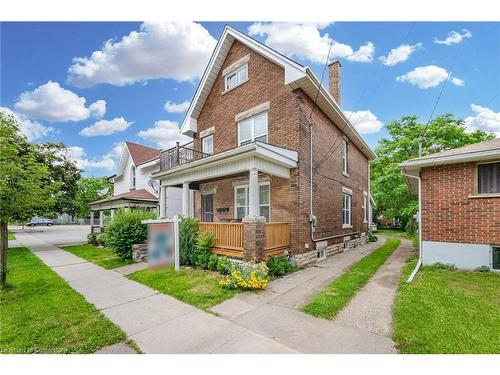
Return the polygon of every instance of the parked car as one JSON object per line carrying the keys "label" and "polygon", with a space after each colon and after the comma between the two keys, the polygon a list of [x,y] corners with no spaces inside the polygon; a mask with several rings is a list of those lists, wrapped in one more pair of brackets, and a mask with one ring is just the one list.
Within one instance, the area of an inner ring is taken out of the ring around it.
{"label": "parked car", "polygon": [[37,218],[29,221],[29,222],[25,224],[30,227],[39,226],[41,225],[50,226],[54,225],[54,223],[51,219],[41,218]]}

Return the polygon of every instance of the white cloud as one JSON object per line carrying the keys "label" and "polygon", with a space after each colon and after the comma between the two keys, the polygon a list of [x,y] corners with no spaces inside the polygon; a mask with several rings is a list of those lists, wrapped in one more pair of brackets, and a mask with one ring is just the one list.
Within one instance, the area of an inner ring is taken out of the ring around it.
{"label": "white cloud", "polygon": [[87,170],[92,169],[103,169],[109,171],[114,170],[115,166],[115,159],[111,155],[111,153],[103,155],[103,156],[91,159],[88,159],[86,153],[85,149],[79,146],[68,147],[67,155],[70,159],[74,161],[76,165],[79,169]]}
{"label": "white cloud", "polygon": [[359,133],[364,134],[376,133],[382,129],[383,124],[371,111],[367,110],[365,111],[357,111],[355,112],[345,111],[345,113],[351,123],[356,129]]}
{"label": "white cloud", "polygon": [[202,25],[192,22],[145,22],[141,26],[139,31],[133,31],[118,41],[110,40],[106,41],[101,50],[95,51],[88,57],[77,57],[73,59],[73,64],[68,69],[68,81],[78,87],[88,87],[100,83],[106,83],[121,86],[137,82],[160,78],[173,79],[180,81],[190,81],[197,78],[202,74],[215,46],[216,41]]}
{"label": "white cloud", "polygon": [[[422,89],[427,89],[438,85],[447,79],[449,74],[452,75],[447,70],[441,67],[433,65],[418,67],[411,71],[403,75],[397,77],[396,80],[399,82],[407,82],[418,87]],[[450,81],[456,86],[464,86],[464,81],[456,77],[452,77]]]}
{"label": "white cloud", "polygon": [[399,63],[407,60],[413,52],[422,47],[422,43],[416,43],[418,44],[411,45],[407,44],[403,44],[396,48],[391,49],[387,56],[380,56],[379,59],[384,65],[389,66],[393,66]]}
{"label": "white cloud", "polygon": [[133,122],[128,122],[122,117],[119,118],[115,118],[112,120],[100,120],[96,122],[92,125],[83,129],[79,133],[79,135],[89,137],[110,135],[111,134],[125,131]]}
{"label": "white cloud", "polygon": [[97,101],[89,106],[90,113],[92,117],[99,118],[100,118],[105,114],[106,110],[106,101],[104,100],[97,100]]}
{"label": "white cloud", "polygon": [[164,104],[164,108],[167,112],[172,113],[180,113],[185,112],[188,108],[191,102],[187,101],[180,103],[175,103],[168,101]]}
{"label": "white cloud", "polygon": [[321,35],[320,31],[327,27],[330,23],[299,23],[273,22],[265,23],[259,22],[251,25],[248,29],[249,35],[265,37],[264,43],[269,46],[286,55],[291,57],[296,56],[310,61],[314,63],[324,63],[327,56],[330,44],[332,43],[330,55],[330,59],[341,58],[345,58],[351,61],[362,62],[372,62],[375,48],[372,42],[368,42],[356,51],[349,45],[332,40],[328,33]]}
{"label": "white cloud", "polygon": [[471,109],[475,114],[474,116],[470,116],[464,119],[465,125],[469,131],[480,130],[491,132],[495,132],[497,135],[497,137],[500,137],[500,112],[495,112],[490,109],[476,104],[472,104]]}
{"label": "white cloud", "polygon": [[161,148],[166,148],[173,147],[178,140],[181,144],[189,142],[192,140],[190,137],[180,134],[179,131],[178,123],[173,121],[167,120],[160,120],[156,121],[153,127],[140,132],[136,134],[141,138],[152,143],[154,143]]}
{"label": "white cloud", "polygon": [[472,36],[471,32],[466,29],[462,29],[462,34],[458,32],[454,31],[451,31],[446,39],[442,40],[435,38],[434,43],[439,44],[441,44],[449,46],[452,44],[456,44],[460,43],[466,38],[471,38]]}
{"label": "white cloud", "polygon": [[53,127],[45,126],[36,121],[32,121],[28,119],[24,116],[13,111],[6,107],[0,107],[0,111],[2,111],[9,115],[13,116],[19,125],[19,132],[24,135],[25,135],[28,141],[31,142],[48,135],[57,131]]}
{"label": "white cloud", "polygon": [[102,103],[104,102],[104,112],[105,110],[105,103],[102,99],[92,104],[87,108],[85,105],[86,99],[77,95],[69,90],[62,88],[58,82],[48,81],[47,83],[38,87],[32,91],[26,91],[21,94],[19,99],[15,104],[16,111],[33,119],[42,119],[50,121],[57,121],[61,122],[68,121],[79,121],[84,120],[95,114],[103,113],[103,108]]}

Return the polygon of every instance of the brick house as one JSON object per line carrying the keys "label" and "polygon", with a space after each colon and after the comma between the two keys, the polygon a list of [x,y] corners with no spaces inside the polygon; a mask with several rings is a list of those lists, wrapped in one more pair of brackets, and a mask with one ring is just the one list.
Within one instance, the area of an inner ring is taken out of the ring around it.
{"label": "brick house", "polygon": [[459,268],[470,269],[485,266],[495,269],[500,269],[500,138],[475,144],[406,161],[400,165],[411,193],[419,193],[419,178],[421,182],[421,257],[423,264],[444,263],[453,264]]}
{"label": "brick house", "polygon": [[183,134],[193,137],[193,143],[162,151],[160,158],[160,171],[152,175],[160,181],[160,217],[164,217],[163,198],[164,189],[174,186],[183,188],[183,201],[187,204],[190,191],[194,191],[194,214],[200,221],[201,230],[209,230],[217,234],[214,252],[242,258],[263,258],[290,250],[299,264],[305,264],[366,241],[368,225],[371,216],[369,188],[369,161],[376,156],[340,109],[340,62],[329,64],[329,91],[324,88],[310,69],[286,57],[231,27],[227,26],[218,42],[180,129]]}

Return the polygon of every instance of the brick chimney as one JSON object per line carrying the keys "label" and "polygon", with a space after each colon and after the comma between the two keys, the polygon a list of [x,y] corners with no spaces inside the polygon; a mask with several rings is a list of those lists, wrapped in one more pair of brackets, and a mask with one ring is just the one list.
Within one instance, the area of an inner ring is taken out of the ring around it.
{"label": "brick chimney", "polygon": [[338,60],[332,62],[328,64],[329,74],[329,91],[330,93],[340,107],[340,81],[341,77],[340,76],[341,64]]}

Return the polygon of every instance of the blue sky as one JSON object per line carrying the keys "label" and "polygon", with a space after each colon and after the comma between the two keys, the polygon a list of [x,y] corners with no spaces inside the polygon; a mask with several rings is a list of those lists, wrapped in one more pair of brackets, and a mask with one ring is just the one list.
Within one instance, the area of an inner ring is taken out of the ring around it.
{"label": "blue sky", "polygon": [[[468,127],[500,132],[500,23],[425,23],[343,22],[327,24],[232,23],[188,23],[181,24],[93,23],[1,23],[1,79],[0,106],[14,113],[23,125],[23,130],[34,142],[61,141],[72,148],[71,154],[88,175],[112,175],[118,145],[126,139],[156,147],[169,145],[178,138],[174,130],[184,117],[183,104],[190,101],[211,51],[225,24],[229,24],[303,63],[312,67],[320,78],[327,50],[332,42],[331,58],[342,60],[342,91],[341,106],[372,147],[386,134],[382,125],[406,115],[416,115],[426,122],[443,83],[452,72],[435,114],[451,112],[467,120]],[[167,100],[172,105],[165,109]]]}

